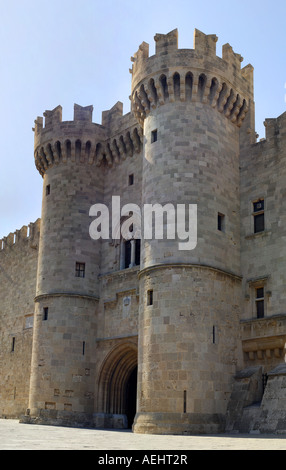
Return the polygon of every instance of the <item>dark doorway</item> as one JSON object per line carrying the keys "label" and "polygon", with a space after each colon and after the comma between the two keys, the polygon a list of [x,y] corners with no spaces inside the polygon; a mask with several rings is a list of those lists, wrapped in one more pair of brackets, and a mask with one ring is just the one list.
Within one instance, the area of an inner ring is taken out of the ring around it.
{"label": "dark doorway", "polygon": [[106,414],[108,419],[108,427],[118,427],[118,415],[124,415],[126,422],[124,419],[124,426],[131,428],[133,423],[136,411],[137,377],[137,357],[138,353],[136,345],[130,341],[126,341],[119,344],[108,354],[102,366],[99,381],[99,388],[97,412]]}
{"label": "dark doorway", "polygon": [[126,385],[125,406],[126,414],[128,422],[128,428],[132,428],[132,425],[135,417],[136,411],[137,388],[137,367],[135,367],[133,371],[131,373],[128,380]]}

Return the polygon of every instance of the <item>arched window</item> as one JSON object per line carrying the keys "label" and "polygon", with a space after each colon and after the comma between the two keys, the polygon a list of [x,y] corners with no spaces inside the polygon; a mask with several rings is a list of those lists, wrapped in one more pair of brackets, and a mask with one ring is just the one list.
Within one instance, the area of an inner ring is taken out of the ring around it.
{"label": "arched window", "polygon": [[[121,270],[140,265],[140,260],[141,240],[138,238],[132,238],[132,236],[129,238],[123,238],[121,230],[122,230],[122,224],[129,219],[125,217],[121,217],[120,224],[115,228],[114,233],[116,234],[116,238],[118,241],[120,236],[120,270]],[[133,225],[130,225],[129,231],[129,235],[132,235],[133,229]],[[114,244],[118,246],[118,243]]]}
{"label": "arched window", "polygon": [[121,241],[120,252],[120,269],[125,269],[139,265],[140,265],[140,259],[141,241],[140,239],[136,239],[126,240],[122,239]]}

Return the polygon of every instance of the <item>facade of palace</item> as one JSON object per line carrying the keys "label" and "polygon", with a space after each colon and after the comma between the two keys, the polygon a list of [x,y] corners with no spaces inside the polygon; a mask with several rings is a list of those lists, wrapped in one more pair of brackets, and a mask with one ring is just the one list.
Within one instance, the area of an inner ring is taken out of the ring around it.
{"label": "facade of palace", "polygon": [[[229,44],[223,45],[221,58],[216,53],[217,37],[194,30],[194,49],[178,49],[178,32],[174,30],[167,34],[155,34],[156,52],[150,57],[148,44],[143,42],[132,59],[131,111],[124,115],[120,101],[103,113],[101,125],[92,121],[93,107],[74,105],[74,121],[62,121],[61,105],[35,120],[35,166],[43,179],[42,218],[0,240],[0,417],[17,418],[24,422],[93,427],[133,428],[134,432],[151,433],[286,432],[286,368],[285,364],[286,310],[286,112],[276,119],[265,119],[266,137],[257,143],[254,113],[253,66],[241,67],[242,58]],[[120,204],[172,206],[176,211],[189,205],[197,206],[197,239],[192,249],[179,249],[182,239],[176,231],[174,237],[135,237],[123,238],[121,228],[129,216],[117,210],[118,224],[108,237],[95,240],[90,233],[91,222],[97,219],[90,210],[96,203],[114,211],[114,196],[120,197]]]}

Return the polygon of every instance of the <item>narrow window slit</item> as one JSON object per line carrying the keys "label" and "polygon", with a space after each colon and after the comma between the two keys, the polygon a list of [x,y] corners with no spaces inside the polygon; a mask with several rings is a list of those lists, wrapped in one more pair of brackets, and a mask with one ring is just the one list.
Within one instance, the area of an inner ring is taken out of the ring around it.
{"label": "narrow window slit", "polygon": [[265,228],[264,211],[264,201],[265,200],[261,199],[260,200],[253,202],[253,208],[254,228],[254,233],[264,232]]}
{"label": "narrow window slit", "polygon": [[257,318],[263,318],[264,316],[264,287],[258,287],[260,288],[256,288],[256,312]]}
{"label": "narrow window slit", "polygon": [[48,307],[44,307],[43,310],[43,321],[49,320],[48,319],[48,309],[49,311]]}
{"label": "narrow window slit", "polygon": [[157,141],[158,137],[157,133],[157,129],[156,129],[152,131],[151,134],[151,143],[153,143]]}
{"label": "narrow window slit", "polygon": [[225,230],[225,218],[224,214],[220,213],[218,213],[217,224],[217,229],[220,231],[224,232]]}
{"label": "narrow window slit", "polygon": [[213,340],[213,344],[216,344],[216,339],[217,341],[216,334],[216,327],[214,324],[213,326],[212,336]]}
{"label": "narrow window slit", "polygon": [[153,305],[153,290],[148,290],[147,293],[147,305]]}

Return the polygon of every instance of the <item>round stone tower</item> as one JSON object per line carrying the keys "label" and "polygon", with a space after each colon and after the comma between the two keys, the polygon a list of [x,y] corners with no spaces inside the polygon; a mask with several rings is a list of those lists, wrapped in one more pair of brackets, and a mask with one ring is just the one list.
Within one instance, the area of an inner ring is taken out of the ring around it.
{"label": "round stone tower", "polygon": [[92,123],[92,106],[86,107],[75,105],[73,122],[62,122],[62,110],[60,106],[44,113],[45,119],[45,126],[41,117],[35,121],[35,163],[43,179],[43,194],[37,284],[35,303],[34,328],[29,405],[30,417],[45,422],[69,423],[75,424],[78,420],[85,424],[91,419],[94,408],[94,391],[95,373],[94,357],[95,317],[99,295],[98,280],[100,265],[100,243],[95,245],[89,235],[89,227],[90,223],[89,210],[92,204],[102,201],[103,182],[101,167],[97,169],[101,144],[106,138],[106,129],[102,126]]}
{"label": "round stone tower", "polygon": [[[222,59],[216,55],[216,36],[204,34],[195,29],[194,50],[178,49],[178,36],[175,30],[166,35],[156,34],[156,54],[149,57],[148,44],[142,43],[132,60],[132,111],[142,126],[144,136],[142,190],[142,205],[158,204],[162,210],[170,203],[175,212],[168,211],[164,225],[165,230],[163,239],[143,235],[139,286],[140,290],[138,379],[137,412],[134,427],[135,432],[167,433],[218,432],[223,429],[232,379],[241,361],[239,337],[239,310],[241,303],[239,157],[240,146],[253,132],[253,111],[252,66],[241,69],[242,58],[228,45],[223,46]],[[178,220],[180,207],[188,216],[189,204],[197,207],[197,224],[194,228],[194,218],[186,222],[184,238],[176,223],[174,235],[174,220]],[[192,243],[187,244],[187,232],[192,235]]]}

